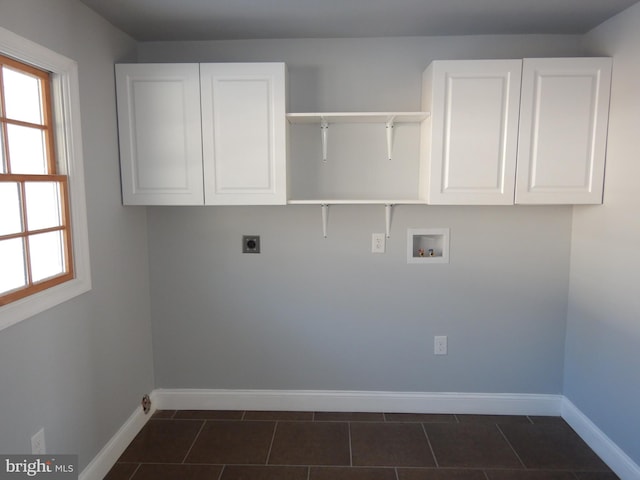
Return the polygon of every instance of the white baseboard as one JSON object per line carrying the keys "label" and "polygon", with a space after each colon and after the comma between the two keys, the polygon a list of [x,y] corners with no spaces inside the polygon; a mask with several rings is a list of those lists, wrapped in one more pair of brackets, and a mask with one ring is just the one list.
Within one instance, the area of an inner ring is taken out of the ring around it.
{"label": "white baseboard", "polygon": [[151,417],[155,409],[153,403],[153,394],[152,397],[152,408],[146,415],[139,406],[130,416],[115,434],[79,475],[79,480],[103,480],[108,473],[131,442],[144,426]]}
{"label": "white baseboard", "polygon": [[276,390],[208,390],[186,389],[159,389],[154,391],[158,409],[181,410],[213,409],[226,410],[279,410],[304,411],[382,412],[502,414],[539,415],[560,415],[562,400],[562,395],[448,393],[353,391],[325,391],[303,390],[288,391]]}
{"label": "white baseboard", "polygon": [[568,399],[564,396],[561,410],[562,416],[565,420],[603,461],[623,480],[636,480],[640,479],[640,467],[585,415]]}
{"label": "white baseboard", "polygon": [[424,413],[494,414],[562,416],[583,439],[622,480],[640,480],[640,467],[630,458],[587,417],[563,395],[531,394],[438,393],[407,392],[280,390],[211,390],[189,389],[158,389],[151,392],[152,412],[146,415],[138,408],[79,476],[79,480],[102,480],[156,409],[163,410],[264,410]]}

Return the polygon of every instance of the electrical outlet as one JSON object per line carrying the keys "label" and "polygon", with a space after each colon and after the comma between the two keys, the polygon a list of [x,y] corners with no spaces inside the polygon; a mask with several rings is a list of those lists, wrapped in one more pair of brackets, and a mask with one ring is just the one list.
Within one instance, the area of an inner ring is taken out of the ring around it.
{"label": "electrical outlet", "polygon": [[242,235],[242,253],[256,254],[260,254],[260,236],[256,235]]}
{"label": "electrical outlet", "polygon": [[31,437],[32,454],[41,455],[46,453],[45,441],[44,432],[44,428],[41,428],[38,432]]}
{"label": "electrical outlet", "polygon": [[434,354],[437,355],[447,355],[447,336],[435,336],[434,339]]}
{"label": "electrical outlet", "polygon": [[372,236],[372,247],[371,249],[372,253],[385,253],[385,234],[381,233],[373,233]]}

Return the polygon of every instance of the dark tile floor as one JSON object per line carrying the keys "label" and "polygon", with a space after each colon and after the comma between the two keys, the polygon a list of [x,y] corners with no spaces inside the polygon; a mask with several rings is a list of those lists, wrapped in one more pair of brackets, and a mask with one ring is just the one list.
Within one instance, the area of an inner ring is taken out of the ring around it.
{"label": "dark tile floor", "polygon": [[306,412],[204,411],[157,411],[119,459],[105,480],[464,480],[612,480],[618,478],[560,417],[553,417]]}

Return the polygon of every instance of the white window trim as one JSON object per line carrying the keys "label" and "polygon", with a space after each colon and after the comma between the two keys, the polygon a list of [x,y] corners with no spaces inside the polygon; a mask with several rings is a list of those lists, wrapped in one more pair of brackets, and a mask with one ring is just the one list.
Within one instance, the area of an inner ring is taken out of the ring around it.
{"label": "white window trim", "polygon": [[43,69],[52,72],[52,103],[57,157],[61,173],[68,175],[68,179],[75,279],[69,281],[11,303],[0,308],[0,330],[8,327],[53,307],[90,290],[91,286],[90,262],[82,148],[79,93],[78,69],[77,62],[0,27],[0,53]]}

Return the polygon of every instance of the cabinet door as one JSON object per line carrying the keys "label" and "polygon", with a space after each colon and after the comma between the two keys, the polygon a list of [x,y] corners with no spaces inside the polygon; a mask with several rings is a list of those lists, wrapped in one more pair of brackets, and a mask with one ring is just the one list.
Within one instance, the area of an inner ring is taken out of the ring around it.
{"label": "cabinet door", "polygon": [[524,59],[523,71],[520,127],[517,168],[516,203],[531,204],[602,204],[602,199],[611,74],[611,58],[561,58],[556,59]]}
{"label": "cabinet door", "polygon": [[199,68],[197,64],[117,64],[116,69],[116,78],[123,203],[129,205],[202,205],[204,201],[200,117]]}
{"label": "cabinet door", "polygon": [[286,101],[285,66],[281,63],[266,63],[232,64],[201,64],[203,143],[206,205],[237,205],[286,204]]}
{"label": "cabinet door", "polygon": [[424,73],[423,110],[431,111],[430,130],[427,124],[425,155],[429,158],[423,164],[427,172],[421,183],[427,186],[427,202],[431,204],[452,204],[485,205],[513,204],[521,69],[522,60],[490,60],[466,61],[434,61]]}

